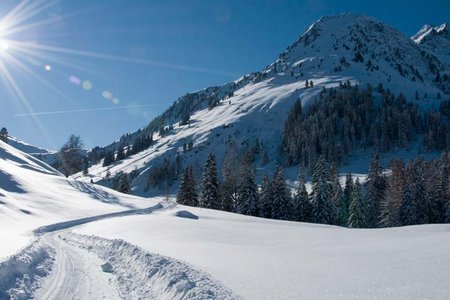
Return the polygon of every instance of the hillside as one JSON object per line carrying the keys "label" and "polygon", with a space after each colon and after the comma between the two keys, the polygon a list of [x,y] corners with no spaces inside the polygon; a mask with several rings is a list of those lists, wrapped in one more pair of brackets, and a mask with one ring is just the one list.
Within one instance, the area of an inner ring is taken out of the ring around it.
{"label": "hillside", "polygon": [[[176,168],[188,164],[201,167],[209,152],[215,153],[220,164],[230,140],[243,150],[250,147],[258,140],[263,151],[268,153],[269,163],[263,165],[261,156],[255,160],[258,178],[264,173],[273,171],[276,164],[284,164],[284,159],[281,153],[281,135],[288,112],[296,100],[300,100],[304,108],[318,100],[321,90],[338,87],[343,82],[365,86],[369,84],[375,87],[380,84],[394,95],[404,94],[407,100],[416,103],[423,111],[440,106],[438,98],[449,94],[449,58],[438,48],[432,48],[409,38],[394,28],[374,18],[361,15],[346,14],[322,18],[313,24],[271,64],[259,72],[252,73],[224,86],[210,88],[180,97],[165,113],[155,119],[146,127],[134,133],[124,135],[120,140],[106,147],[94,149],[88,178],[78,175],[74,177],[87,181],[93,180],[107,186],[114,186],[112,178],[121,173],[131,174],[135,194],[174,193],[177,185],[166,184],[156,185],[149,184],[149,175],[156,166],[177,164]],[[131,149],[135,140],[152,135],[152,144],[109,166],[104,167],[102,158],[106,152]],[[371,154],[370,149],[363,153],[356,152],[344,170],[359,172],[368,165],[367,160]],[[387,153],[387,157],[415,157],[418,149],[412,144],[406,152],[401,149]],[[295,180],[296,172],[287,170],[288,179]],[[313,87],[305,87],[305,81],[313,81]]]}
{"label": "hillside", "polygon": [[10,255],[30,242],[33,238],[32,230],[46,224],[96,215],[103,213],[122,211],[127,209],[151,206],[154,202],[150,200],[147,201],[136,197],[128,196],[105,189],[100,186],[94,186],[71,179],[67,179],[55,170],[39,160],[12,147],[0,141],[0,229],[0,240],[9,242],[2,244],[0,251],[0,258]]}

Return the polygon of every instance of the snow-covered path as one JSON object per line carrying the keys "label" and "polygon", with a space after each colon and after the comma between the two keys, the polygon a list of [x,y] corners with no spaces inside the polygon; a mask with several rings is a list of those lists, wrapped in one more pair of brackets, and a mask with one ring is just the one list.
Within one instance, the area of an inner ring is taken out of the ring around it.
{"label": "snow-covered path", "polygon": [[[149,214],[155,211],[170,208],[174,204],[166,203],[157,205],[144,209],[137,209],[62,222],[41,227],[33,231],[38,238],[29,246],[0,264],[0,299],[116,299],[240,299],[240,297],[207,274],[172,258],[152,253],[122,240],[112,240],[90,235],[80,235],[72,232],[73,227],[100,220],[136,215]],[[101,269],[104,264],[108,266],[107,270]]]}
{"label": "snow-covered path", "polygon": [[43,242],[54,249],[56,253],[56,258],[52,272],[46,280],[41,288],[36,291],[35,298],[38,299],[120,299],[115,286],[109,281],[114,276],[101,270],[101,266],[104,262],[99,259],[96,255],[78,247],[72,246],[59,237],[59,232],[46,234],[43,238]]}

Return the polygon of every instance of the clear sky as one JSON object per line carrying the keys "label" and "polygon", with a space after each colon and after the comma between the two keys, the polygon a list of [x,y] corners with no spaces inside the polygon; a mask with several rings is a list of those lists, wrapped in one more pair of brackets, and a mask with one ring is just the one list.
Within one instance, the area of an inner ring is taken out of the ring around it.
{"label": "clear sky", "polygon": [[426,23],[437,24],[450,21],[450,0],[415,1],[385,0],[338,0],[334,1],[316,0],[293,1],[281,0],[230,1],[196,0],[161,1],[151,0],[34,0],[30,1],[0,0],[0,18],[4,18],[15,7],[20,6],[6,20],[0,21],[0,126],[8,127],[9,133],[35,145],[56,149],[73,133],[81,136],[87,147],[108,144],[123,134],[142,127],[164,110],[181,95],[209,86],[222,84],[234,80],[247,73],[260,70],[270,63],[312,23],[322,16],[350,12],[371,15],[397,28],[409,36],[416,32]]}

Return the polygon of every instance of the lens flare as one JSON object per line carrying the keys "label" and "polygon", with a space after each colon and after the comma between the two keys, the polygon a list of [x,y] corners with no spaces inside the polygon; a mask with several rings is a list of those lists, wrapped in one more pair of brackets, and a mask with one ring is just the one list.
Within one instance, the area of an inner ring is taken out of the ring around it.
{"label": "lens flare", "polygon": [[81,83],[81,79],[77,78],[79,77],[74,76],[70,76],[69,81],[74,84],[76,85],[80,85]]}
{"label": "lens flare", "polygon": [[51,65],[47,64],[44,66],[44,70],[48,72],[52,70],[52,69]]}
{"label": "lens flare", "polygon": [[91,82],[86,80],[87,81],[83,81],[82,85],[83,89],[87,91],[92,89],[92,84]]}

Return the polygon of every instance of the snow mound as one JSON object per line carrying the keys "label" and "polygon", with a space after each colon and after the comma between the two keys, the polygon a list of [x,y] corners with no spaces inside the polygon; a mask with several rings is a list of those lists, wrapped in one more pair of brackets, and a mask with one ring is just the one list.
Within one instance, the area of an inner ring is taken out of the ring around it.
{"label": "snow mound", "polygon": [[128,299],[241,299],[235,294],[220,283],[214,280],[208,275],[194,269],[188,265],[170,258],[147,252],[143,249],[121,240],[111,240],[93,236],[89,236],[72,233],[67,233],[62,236],[67,242],[71,244],[95,253],[102,259],[108,262],[114,270],[119,291],[121,297]]}
{"label": "snow mound", "polygon": [[25,248],[21,251],[8,259],[0,263],[0,299],[28,299],[32,298],[33,292],[40,286],[42,279],[50,273],[54,260],[54,250],[47,246],[43,245],[38,241]]}
{"label": "snow mound", "polygon": [[195,219],[196,220],[200,218],[196,215],[188,211],[184,210],[181,211],[177,211],[175,214],[175,216],[183,218],[191,219]]}

